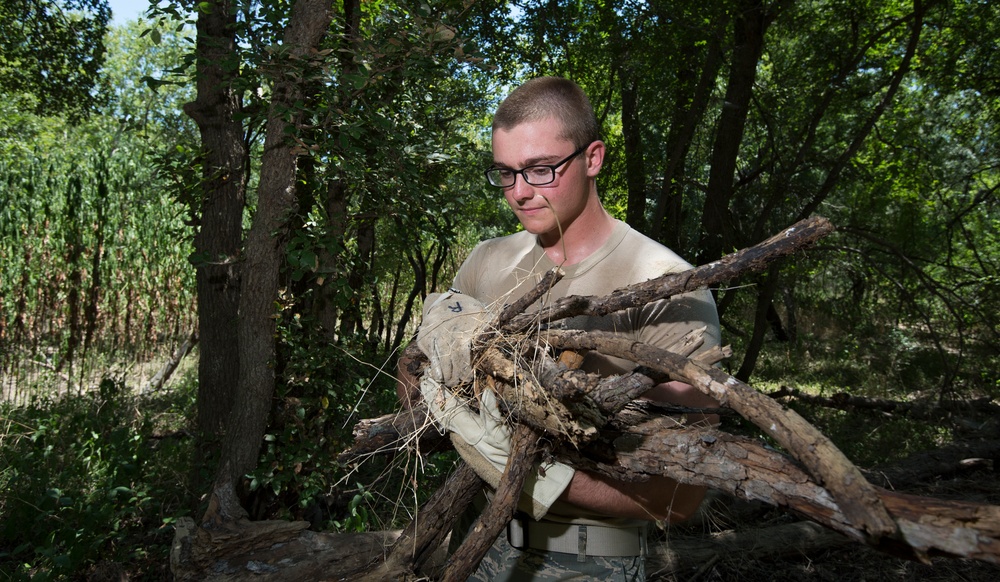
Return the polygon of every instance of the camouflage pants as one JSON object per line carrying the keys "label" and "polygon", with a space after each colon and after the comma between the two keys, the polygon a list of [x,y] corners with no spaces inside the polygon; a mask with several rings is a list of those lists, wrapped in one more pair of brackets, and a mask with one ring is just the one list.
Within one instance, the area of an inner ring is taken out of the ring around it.
{"label": "camouflage pants", "polygon": [[[578,560],[577,554],[550,552],[528,548],[520,549],[512,547],[508,541],[506,532],[502,532],[469,580],[480,582],[515,582],[538,581],[552,582],[576,580],[580,581],[643,582],[645,578],[645,556],[604,557],[589,556],[583,561]],[[452,534],[451,550],[455,551],[473,523],[477,513],[467,511],[460,520]]]}

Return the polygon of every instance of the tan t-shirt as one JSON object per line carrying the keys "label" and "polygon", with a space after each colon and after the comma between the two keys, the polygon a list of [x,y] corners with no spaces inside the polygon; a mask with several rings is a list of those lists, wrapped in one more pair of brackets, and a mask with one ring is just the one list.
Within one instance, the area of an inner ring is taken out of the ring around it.
{"label": "tan t-shirt", "polygon": [[[636,231],[623,222],[618,221],[607,243],[582,262],[562,268],[566,276],[554,286],[549,294],[531,307],[529,311],[566,296],[606,295],[617,289],[666,274],[685,271],[692,266],[671,250]],[[456,275],[454,288],[496,308],[512,303],[536,285],[544,274],[555,266],[538,243],[535,235],[523,231],[515,234],[485,241],[475,247]],[[612,331],[653,346],[666,347],[691,330],[706,326],[705,342],[701,351],[720,343],[719,321],[713,297],[708,290],[700,290],[602,317],[580,316],[565,321],[565,327],[573,329]],[[593,353],[585,354],[583,370],[607,375],[630,371],[636,366],[630,362]],[[598,516],[582,516],[565,504],[556,503],[545,519],[609,522]]]}
{"label": "tan t-shirt", "polygon": [[[616,220],[616,226],[605,244],[582,262],[563,268],[565,275],[548,294],[527,311],[531,311],[566,296],[604,296],[617,289],[664,275],[688,270],[692,266],[669,249]],[[512,303],[536,285],[544,274],[555,266],[537,242],[535,235],[523,231],[512,235],[488,240],[478,244],[456,274],[454,288],[496,308]],[[602,317],[581,316],[564,321],[565,328],[610,331],[653,346],[666,347],[691,330],[707,325],[705,348],[720,344],[719,323],[714,301],[709,290],[701,290]],[[585,359],[584,370],[608,375],[631,370],[635,365],[624,360],[614,361],[594,354]]]}

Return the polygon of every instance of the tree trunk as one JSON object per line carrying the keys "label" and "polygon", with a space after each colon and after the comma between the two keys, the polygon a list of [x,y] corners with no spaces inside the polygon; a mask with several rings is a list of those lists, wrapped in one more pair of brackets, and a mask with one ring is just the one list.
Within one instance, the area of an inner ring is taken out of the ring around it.
{"label": "tree trunk", "polygon": [[768,320],[769,311],[773,310],[773,300],[777,287],[780,274],[780,263],[776,262],[770,266],[766,275],[757,277],[757,285],[758,289],[751,337],[744,351],[744,357],[736,376],[740,381],[748,382],[752,374],[764,344],[766,333],[771,326]]}
{"label": "tree trunk", "polygon": [[337,301],[339,290],[335,282],[340,275],[340,256],[343,251],[348,221],[348,188],[343,180],[334,178],[327,181],[324,199],[325,214],[328,218],[328,244],[320,247],[318,255],[322,279],[317,281],[316,299],[313,305],[313,312],[322,329],[323,334],[331,343],[335,342],[337,334],[337,323],[340,313]]}
{"label": "tree trunk", "polygon": [[716,260],[726,252],[726,246],[732,243],[729,205],[733,194],[738,155],[749,110],[759,60],[763,50],[765,32],[774,18],[774,8],[770,8],[760,0],[742,0],[736,7],[736,16],[733,22],[735,43],[727,87],[711,158],[711,167],[702,217],[703,235],[699,245],[697,262],[701,264]]}
{"label": "tree trunk", "polygon": [[[697,128],[701,125],[711,100],[712,91],[715,85],[722,62],[721,36],[728,20],[728,14],[717,23],[718,33],[710,36],[706,54],[696,85],[692,87],[687,78],[679,79],[675,100],[675,114],[671,122],[666,144],[667,149],[661,189],[657,199],[650,230],[650,236],[678,252],[685,248],[685,241],[682,236],[683,212],[683,186],[682,182],[685,166],[685,161]],[[688,76],[693,78],[697,72],[691,70]]]}
{"label": "tree trunk", "polygon": [[624,138],[624,147],[626,171],[627,197],[626,222],[639,232],[646,233],[646,188],[643,147],[642,142],[642,124],[639,118],[638,95],[638,83],[630,67],[624,65],[620,71],[622,103],[622,130]]}
{"label": "tree trunk", "polygon": [[198,230],[194,240],[200,346],[197,424],[200,437],[211,443],[222,435],[233,400],[239,368],[239,346],[236,328],[240,282],[239,254],[242,242],[242,225],[247,177],[248,154],[244,139],[244,130],[238,114],[241,110],[240,94],[232,85],[236,68],[228,66],[237,56],[235,44],[235,17],[231,12],[232,0],[209,0],[207,10],[198,10],[196,52],[197,97],[195,101],[185,105],[184,110],[199,126],[203,155],[202,197]]}
{"label": "tree trunk", "polygon": [[246,244],[239,313],[240,368],[238,387],[223,443],[222,457],[204,521],[217,524],[243,517],[245,513],[238,503],[238,488],[243,476],[255,467],[267,421],[274,389],[274,371],[276,324],[275,304],[278,299],[279,270],[284,258],[287,219],[297,208],[296,187],[297,168],[295,146],[287,137],[303,120],[304,112],[295,105],[302,98],[299,78],[314,75],[316,65],[310,58],[330,25],[332,12],[328,0],[297,0],[293,7],[283,42],[289,57],[278,67],[266,131],[257,210]]}

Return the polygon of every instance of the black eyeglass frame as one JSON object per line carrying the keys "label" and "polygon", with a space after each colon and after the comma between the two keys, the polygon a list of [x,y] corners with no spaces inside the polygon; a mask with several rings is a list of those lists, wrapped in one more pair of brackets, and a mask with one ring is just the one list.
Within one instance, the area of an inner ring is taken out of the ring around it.
{"label": "black eyeglass frame", "polygon": [[[541,186],[549,184],[555,181],[557,169],[585,151],[593,142],[591,142],[582,146],[565,158],[554,164],[536,164],[517,170],[494,166],[487,169],[484,173],[489,184],[497,188],[505,189],[513,187],[516,183],[517,176],[520,175],[527,184],[535,186]],[[528,178],[526,172],[539,168],[545,168],[549,170],[550,177],[547,180],[539,182]],[[497,183],[492,179],[490,175],[502,171],[512,172],[513,179],[509,184],[503,185],[499,174],[495,174],[497,178]]]}

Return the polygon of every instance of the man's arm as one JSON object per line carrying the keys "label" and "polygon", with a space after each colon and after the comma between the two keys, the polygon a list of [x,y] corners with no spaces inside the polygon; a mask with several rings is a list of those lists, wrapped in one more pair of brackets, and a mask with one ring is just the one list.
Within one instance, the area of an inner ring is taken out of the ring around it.
{"label": "man's arm", "polygon": [[[671,381],[656,385],[641,397],[653,401],[689,408],[699,408],[704,409],[717,408],[721,405],[713,398],[705,394],[689,384],[677,381]],[[720,422],[719,414],[687,413],[685,425],[711,426],[716,427]]]}
{"label": "man's arm", "polygon": [[[642,482],[617,481],[596,473],[577,471],[569,485],[559,499],[589,511],[609,516],[661,521],[675,523],[691,518],[700,506],[706,492],[706,487],[681,484],[668,477],[656,476]],[[673,381],[656,385],[642,397],[647,399],[692,408],[714,408],[719,406],[718,402],[686,383]],[[687,415],[687,424],[708,423],[715,427],[719,422],[719,415],[713,414],[692,413]]]}
{"label": "man's arm", "polygon": [[693,516],[705,496],[706,487],[685,485],[667,477],[655,476],[643,482],[630,482],[616,481],[599,474],[578,470],[560,499],[588,511],[609,516],[675,523],[683,521]]}

